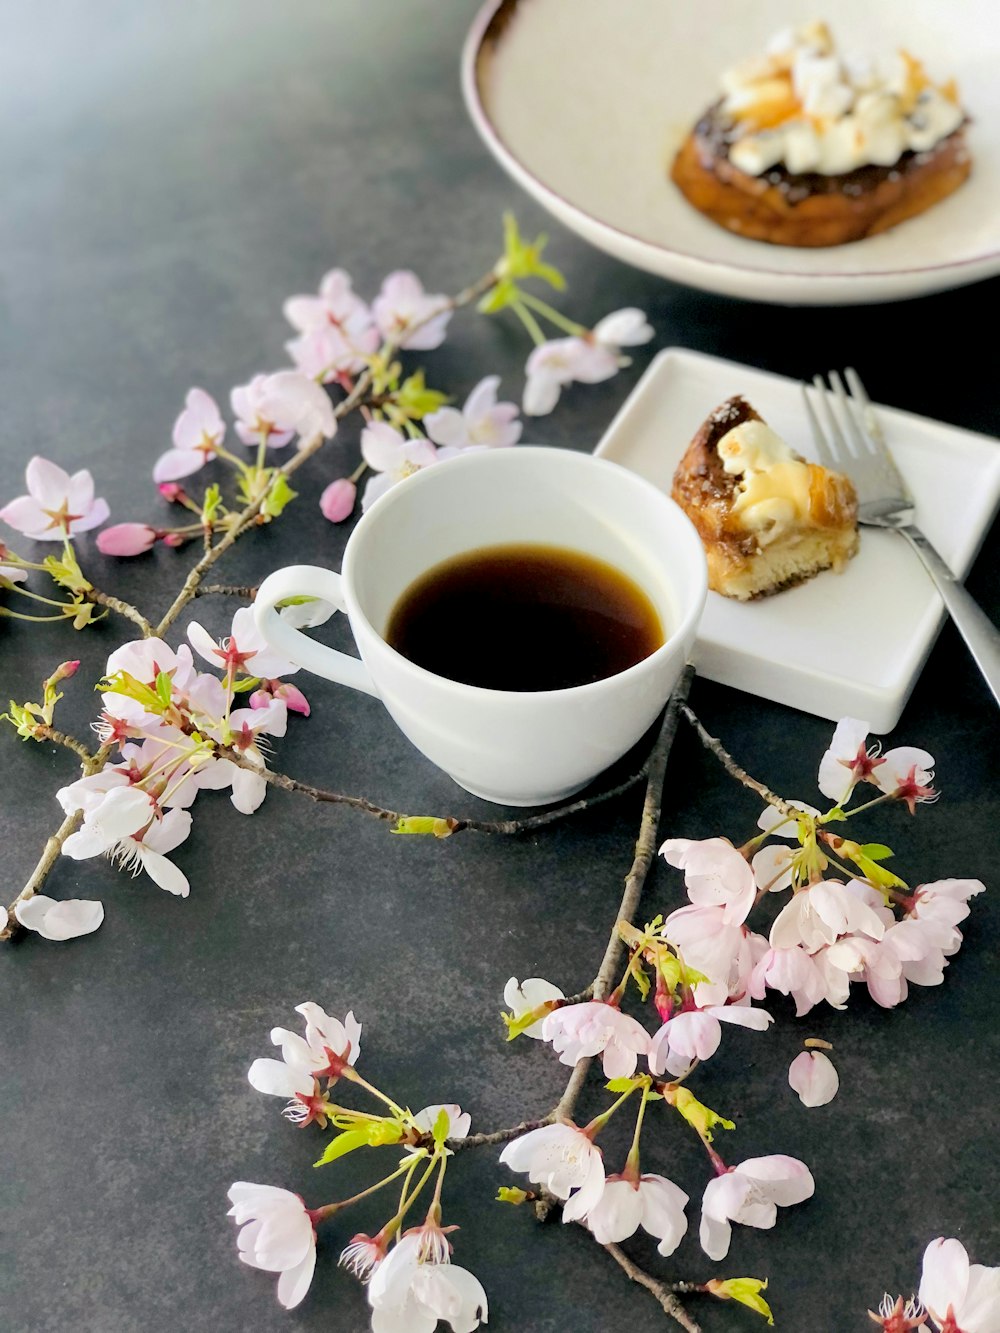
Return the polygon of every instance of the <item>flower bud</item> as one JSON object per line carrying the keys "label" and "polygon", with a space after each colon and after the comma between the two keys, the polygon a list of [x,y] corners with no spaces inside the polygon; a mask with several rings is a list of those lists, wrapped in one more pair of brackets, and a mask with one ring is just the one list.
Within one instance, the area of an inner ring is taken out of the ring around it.
{"label": "flower bud", "polygon": [[129,557],[141,554],[151,549],[157,539],[157,532],[147,524],[129,522],[111,526],[101,531],[97,537],[97,545],[102,554],[121,557]]}
{"label": "flower bud", "polygon": [[184,544],[185,538],[182,534],[169,532],[162,539],[164,545],[174,548],[180,547]]}
{"label": "flower bud", "polygon": [[339,523],[350,517],[356,503],[356,485],[347,478],[340,478],[327,485],[320,498],[321,513],[332,523]]}
{"label": "flower bud", "polygon": [[167,481],[158,484],[158,490],[161,496],[169,502],[181,502],[186,496],[183,488],[175,482]]}

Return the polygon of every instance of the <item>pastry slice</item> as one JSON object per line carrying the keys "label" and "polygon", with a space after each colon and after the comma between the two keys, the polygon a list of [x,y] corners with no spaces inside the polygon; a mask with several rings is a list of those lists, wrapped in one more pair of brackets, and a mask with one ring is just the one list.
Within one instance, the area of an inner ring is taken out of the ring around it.
{"label": "pastry slice", "polygon": [[742,237],[781,245],[815,247],[838,245],[882,232],[930,208],[958,188],[971,172],[971,160],[965,137],[966,118],[954,81],[936,85],[919,62],[903,50],[883,68],[841,57],[825,24],[816,23],[776,35],[766,55],[723,73],[721,95],[699,119],[674,159],[670,176],[689,202],[712,221]]}
{"label": "pastry slice", "polygon": [[710,588],[728,597],[745,600],[767,595],[808,579],[825,569],[841,570],[858,549],[857,498],[852,481],[844,475],[806,461],[764,422],[746,400],[738,396],[728,399],[707,418],[688,447],[673,477],[672,496],[696,526],[706,551]]}

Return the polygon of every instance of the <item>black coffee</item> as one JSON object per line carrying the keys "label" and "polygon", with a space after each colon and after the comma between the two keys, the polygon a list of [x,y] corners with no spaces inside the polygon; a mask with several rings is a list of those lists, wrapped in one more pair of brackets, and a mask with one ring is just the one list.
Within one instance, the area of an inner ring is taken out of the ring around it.
{"label": "black coffee", "polygon": [[589,555],[544,544],[510,544],[477,549],[438,564],[410,585],[393,608],[385,636],[390,645],[414,663],[438,675],[474,686],[512,691],[542,691],[576,686],[614,675],[644,659],[662,645],[665,635],[657,612],[646,593],[618,569]]}

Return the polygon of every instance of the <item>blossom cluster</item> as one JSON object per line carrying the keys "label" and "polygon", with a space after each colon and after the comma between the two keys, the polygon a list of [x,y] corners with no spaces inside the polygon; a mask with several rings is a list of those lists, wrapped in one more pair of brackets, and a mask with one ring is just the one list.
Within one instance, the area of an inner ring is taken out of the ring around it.
{"label": "blossom cluster", "polygon": [[[814,1191],[813,1177],[804,1163],[778,1154],[727,1166],[712,1143],[712,1130],[733,1125],[699,1102],[684,1084],[697,1066],[717,1053],[726,1023],[764,1032],[773,1016],[754,1004],[771,991],[793,996],[799,1016],[823,1000],[839,1010],[846,1005],[852,984],[865,984],[876,1002],[891,1007],[906,998],[908,984],[937,985],[963,938],[958,924],[968,915],[970,898],[984,890],[980,881],[950,878],[912,888],[884,865],[892,852],[882,844],[859,844],[831,831],[856,814],[892,802],[911,811],[934,799],[932,757],[922,750],[904,746],[884,753],[867,741],[868,726],[855,718],[841,721],[820,764],[818,786],[835,804],[824,813],[805,803],[770,803],[757,822],[761,831],[740,848],[720,837],[697,841],[671,837],[659,849],[665,860],[683,872],[688,904],[640,929],[619,925],[630,959],[619,986],[607,997],[568,1002],[560,989],[542,978],[510,979],[505,990],[508,1031],[549,1043],[565,1065],[600,1056],[609,1088],[623,1094],[612,1109],[583,1128],[567,1122],[542,1127],[507,1146],[500,1159],[563,1201],[563,1219],[583,1222],[601,1242],[624,1240],[641,1227],[658,1239],[660,1253],[671,1254],[684,1234],[687,1197],[668,1179],[640,1172],[639,1136],[647,1100],[661,1100],[681,1113],[702,1139],[714,1171],[702,1201],[700,1237],[704,1251],[715,1261],[728,1254],[732,1222],[768,1228],[774,1225],[777,1208],[806,1200]],[[830,1058],[813,1042],[791,1064],[788,1081],[807,1107],[826,1105],[837,1093],[840,1079]],[[608,1175],[595,1140],[610,1116],[634,1091],[641,1094],[633,1148],[621,1173]],[[655,1032],[621,1009],[622,998],[633,983],[660,1020]],[[793,892],[764,935],[747,924],[754,909],[788,888]],[[863,784],[878,791],[871,800],[849,811],[848,801]]]}
{"label": "blossom cluster", "polygon": [[[304,1035],[277,1027],[270,1037],[282,1057],[255,1059],[248,1072],[249,1083],[259,1091],[289,1099],[284,1115],[300,1127],[312,1123],[339,1129],[316,1166],[366,1147],[400,1147],[404,1155],[391,1173],[358,1194],[310,1210],[298,1194],[272,1186],[237,1181],[229,1191],[241,1259],[250,1266],[279,1274],[277,1299],[289,1310],[299,1304],[308,1290],[315,1269],[317,1225],[397,1181],[402,1182],[399,1204],[376,1234],[353,1234],[341,1253],[340,1262],[366,1286],[373,1333],[432,1333],[442,1319],[457,1333],[471,1333],[488,1319],[488,1300],[481,1284],[469,1271],[451,1262],[453,1226],[442,1226],[442,1187],[452,1144],[467,1139],[472,1119],[455,1104],[431,1105],[413,1115],[362,1077],[355,1068],[360,1052],[361,1026],[350,1012],[341,1023],[311,1001],[296,1008],[305,1021]],[[338,1085],[343,1081],[366,1090],[389,1114],[376,1115],[340,1104]],[[421,1224],[404,1226],[423,1190],[436,1175],[436,1184]]]}
{"label": "blossom cluster", "polygon": [[[56,795],[65,813],[82,813],[82,826],[63,841],[62,854],[76,860],[106,855],[134,874],[144,872],[161,888],[182,898],[189,894],[188,877],[169,857],[191,833],[191,805],[201,790],[229,790],[232,803],[242,814],[253,814],[266,796],[266,753],[270,740],[285,735],[289,711],[308,716],[311,707],[300,689],[285,678],[298,669],[275,653],[259,635],[250,608],[240,608],[234,615],[229,636],[217,643],[197,621],[188,626],[189,642],[175,650],[157,637],[128,642],[109,656],[102,686],[102,712],[94,727],[101,741],[116,748],[118,759],[60,789]],[[83,901],[54,904],[37,896],[19,902],[15,910],[19,923],[51,939],[66,939],[96,929],[104,915],[99,904]],[[222,674],[197,669],[192,646],[199,656]]]}

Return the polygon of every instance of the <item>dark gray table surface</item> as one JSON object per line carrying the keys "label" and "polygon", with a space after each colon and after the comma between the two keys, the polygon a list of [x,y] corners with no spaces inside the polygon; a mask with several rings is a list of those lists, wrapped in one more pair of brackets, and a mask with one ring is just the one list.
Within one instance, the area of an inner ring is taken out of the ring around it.
{"label": "dark gray table surface", "polygon": [[[620,266],[548,222],[495,167],[466,121],[457,86],[457,54],[474,7],[466,0],[410,0],[404,7],[351,0],[153,5],[63,2],[8,10],[0,66],[3,492],[10,499],[31,452],[92,469],[118,520],[158,513],[148,474],[191,383],[216,393],[283,362],[281,301],[340,264],[371,294],[387,269],[412,265],[433,290],[456,290],[493,261],[501,211],[514,206],[528,231],[547,226],[577,314],[587,322],[628,303],[648,310],[658,337],[616,381],[573,391],[528,433],[540,442],[590,450],[656,347],[680,343],[798,376],[853,360],[878,399],[978,430],[997,431],[994,321],[1000,282],[901,305],[831,311],[752,306],[690,292]],[[454,1097],[487,1129],[545,1111],[566,1071],[536,1043],[505,1045],[497,1014],[506,977],[542,974],[574,990],[592,976],[632,853],[638,793],[535,837],[499,842],[467,834],[446,843],[391,838],[378,822],[274,792],[251,820],[209,795],[178,858],[193,882],[186,902],[92,862],[59,864],[53,894],[103,898],[108,919],[95,937],[60,946],[32,938],[2,950],[0,1326],[91,1333],[366,1328],[363,1293],[335,1267],[338,1240],[381,1221],[376,1207],[323,1232],[315,1286],[296,1313],[279,1310],[272,1278],[239,1265],[224,1193],[237,1178],[284,1184],[317,1204],[371,1177],[352,1160],[322,1175],[309,1169],[320,1138],[291,1128],[246,1082],[246,1068],[303,998],[363,1018],[365,1071],[413,1105]],[[785,1003],[769,1037],[732,1033],[699,1082],[707,1100],[739,1118],[734,1158],[780,1150],[808,1160],[818,1181],[815,1200],[782,1216],[773,1234],[738,1228],[729,1259],[716,1268],[698,1250],[695,1223],[674,1260],[660,1261],[642,1238],[626,1247],[655,1272],[701,1280],[718,1273],[767,1275],[779,1326],[791,1332],[862,1329],[884,1286],[910,1291],[928,1238],[959,1234],[979,1261],[1000,1263],[996,1142],[997,716],[956,634],[946,626],[896,734],[935,753],[943,799],[913,820],[894,810],[882,824],[909,879],[982,876],[994,890],[978,901],[945,984],[885,1013],[857,994],[847,1015],[822,1008],[796,1026]],[[446,1192],[448,1220],[461,1223],[456,1258],[480,1276],[492,1299],[491,1329],[555,1333],[666,1327],[663,1315],[576,1227],[536,1229],[526,1213],[489,1202],[509,1174],[485,1150],[457,1160]],[[278,746],[284,770],[405,809],[486,813],[406,745],[376,701],[312,681],[313,716]],[[809,798],[828,723],[699,681],[693,704],[755,772],[786,794]],[[73,776],[69,756],[22,743],[0,735],[4,900],[14,897],[59,817],[52,789]],[[79,637],[67,628],[0,626],[0,698],[29,696],[54,661],[79,654],[86,666],[63,704],[66,725],[84,731],[94,703],[88,685],[125,633],[113,620]],[[669,772],[663,830],[695,837],[751,829],[758,807],[682,732]],[[517,327],[464,315],[444,348],[423,358],[435,381],[461,397],[484,374],[498,370],[516,397],[526,348]],[[291,559],[338,564],[346,532],[326,523],[309,497],[288,521],[242,545],[223,569],[226,580],[251,583]],[[165,606],[186,556],[164,551],[118,568],[83,542],[87,567],[152,611]],[[784,1079],[805,1034],[834,1040],[843,1091],[826,1110],[803,1111]],[[699,1197],[706,1176],[695,1145],[667,1124],[647,1135],[646,1161]],[[968,582],[973,595],[1000,618],[999,539],[992,533]],[[350,423],[303,477],[309,488],[354,466],[358,425]],[[706,1331],[756,1327],[752,1314],[707,1302],[698,1308]],[[659,866],[647,902],[677,904],[679,879]],[[204,599],[197,617],[220,634],[233,607]],[[861,641],[878,626],[842,627]]]}

